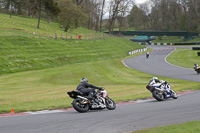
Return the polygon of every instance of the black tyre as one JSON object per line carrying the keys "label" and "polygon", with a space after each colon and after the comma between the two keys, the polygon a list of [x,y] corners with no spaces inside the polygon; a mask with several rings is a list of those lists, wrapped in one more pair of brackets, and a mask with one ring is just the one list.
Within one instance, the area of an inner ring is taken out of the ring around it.
{"label": "black tyre", "polygon": [[160,91],[154,90],[152,93],[153,97],[157,100],[159,101],[163,101],[164,100],[164,96],[163,93],[158,92]]}
{"label": "black tyre", "polygon": [[176,93],[176,91],[175,93],[172,89],[171,91],[172,97],[173,99],[177,99],[178,97]]}
{"label": "black tyre", "polygon": [[74,99],[72,104],[74,108],[77,112],[83,113],[88,111],[89,109],[89,105],[87,104],[81,104],[82,99],[78,98],[77,98],[75,99]]}
{"label": "black tyre", "polygon": [[110,110],[114,110],[116,108],[116,104],[113,100],[108,97],[106,99],[106,108]]}
{"label": "black tyre", "polygon": [[197,73],[198,75],[200,72],[200,70],[198,70]]}

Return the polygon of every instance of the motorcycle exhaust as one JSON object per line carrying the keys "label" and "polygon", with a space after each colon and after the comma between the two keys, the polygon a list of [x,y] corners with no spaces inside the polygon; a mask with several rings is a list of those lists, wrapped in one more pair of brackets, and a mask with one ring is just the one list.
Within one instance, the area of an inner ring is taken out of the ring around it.
{"label": "motorcycle exhaust", "polygon": [[77,96],[77,97],[82,99],[84,100],[80,102],[83,104],[88,104],[89,102],[90,101],[86,98],[81,96]]}
{"label": "motorcycle exhaust", "polygon": [[78,95],[77,97],[85,100],[89,100],[86,98]]}

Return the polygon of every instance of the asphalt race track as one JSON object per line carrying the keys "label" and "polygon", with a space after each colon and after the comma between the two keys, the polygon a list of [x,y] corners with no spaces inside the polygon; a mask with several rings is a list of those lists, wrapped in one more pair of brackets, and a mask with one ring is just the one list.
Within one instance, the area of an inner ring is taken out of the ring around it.
{"label": "asphalt race track", "polygon": [[[106,109],[100,110],[90,111],[86,113],[79,113],[75,111],[70,111],[53,113],[45,114],[25,115],[19,116],[12,116],[0,117],[0,132],[3,133],[103,133],[118,133],[138,130],[148,128],[181,123],[189,121],[200,120],[200,91],[196,91],[187,94],[181,95],[176,100],[172,99],[168,99],[164,101],[160,102],[153,99],[143,100],[138,101],[140,102],[130,102],[122,105],[118,105],[116,109],[112,111]],[[164,76],[168,76],[174,78],[178,78],[188,80],[192,80],[196,81],[198,75],[191,69],[185,69],[170,65],[162,60],[174,49],[170,47],[163,47],[169,49],[160,51],[161,47],[155,47],[156,48],[150,55],[149,59],[146,59],[145,55],[141,55],[124,61],[128,67],[133,68],[140,66],[138,70],[153,74]],[[200,82],[200,78],[198,78],[197,82]],[[190,78],[186,79],[188,75]],[[161,72],[160,70],[164,71],[166,72]],[[172,72],[168,72],[169,69]],[[180,71],[182,73],[177,73]],[[159,48],[158,52],[157,48]]]}
{"label": "asphalt race track", "polygon": [[[193,68],[190,69],[177,66],[170,64],[167,61],[166,63],[165,57],[169,55],[170,53],[174,51],[175,47],[167,46],[146,46],[149,48],[155,49],[151,52],[150,53],[149,58],[147,59],[145,54],[140,55],[133,58],[128,58],[130,59],[123,60],[123,62],[127,67],[135,69],[143,72],[160,76],[168,77],[176,79],[180,79],[192,81],[200,82],[200,75],[197,75]],[[193,64],[192,65],[193,67]]]}

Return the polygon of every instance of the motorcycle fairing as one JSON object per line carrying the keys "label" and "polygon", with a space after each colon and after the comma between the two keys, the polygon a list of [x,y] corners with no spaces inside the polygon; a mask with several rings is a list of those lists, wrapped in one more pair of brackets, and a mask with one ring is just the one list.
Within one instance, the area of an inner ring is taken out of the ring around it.
{"label": "motorcycle fairing", "polygon": [[77,95],[81,95],[82,97],[83,93],[77,90],[72,90],[74,91],[68,92],[67,93],[70,97],[74,99],[77,98]]}

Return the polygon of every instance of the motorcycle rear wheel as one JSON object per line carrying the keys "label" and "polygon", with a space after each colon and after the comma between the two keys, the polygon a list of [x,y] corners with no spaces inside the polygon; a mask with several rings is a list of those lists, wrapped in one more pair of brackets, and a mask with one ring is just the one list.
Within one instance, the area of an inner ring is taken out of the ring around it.
{"label": "motorcycle rear wheel", "polygon": [[157,100],[159,101],[163,101],[164,99],[164,95],[159,93],[159,91],[155,90],[152,92],[153,97]]}
{"label": "motorcycle rear wheel", "polygon": [[105,101],[106,103],[106,108],[110,110],[114,110],[116,108],[116,104],[113,100],[108,97],[107,97]]}
{"label": "motorcycle rear wheel", "polygon": [[78,98],[75,98],[77,99],[74,99],[72,104],[74,108],[77,112],[82,113],[87,112],[89,109],[89,105],[87,104],[81,104],[82,99]]}

